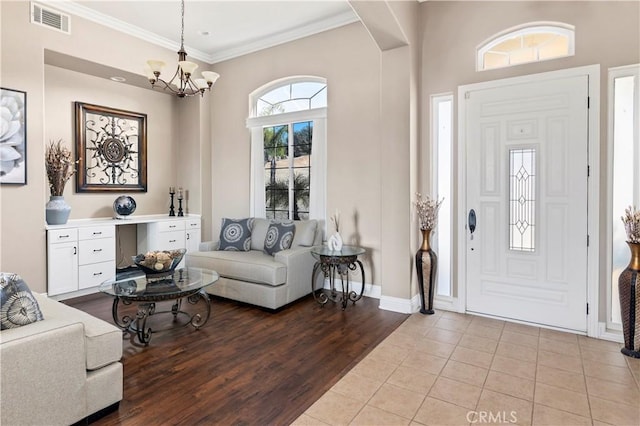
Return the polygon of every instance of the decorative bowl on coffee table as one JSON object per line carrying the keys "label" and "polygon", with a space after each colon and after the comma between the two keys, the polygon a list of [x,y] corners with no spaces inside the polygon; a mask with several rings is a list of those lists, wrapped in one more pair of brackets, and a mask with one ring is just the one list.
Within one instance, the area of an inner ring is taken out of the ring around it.
{"label": "decorative bowl on coffee table", "polygon": [[152,279],[165,278],[173,275],[176,268],[181,261],[187,249],[176,249],[178,250],[152,251],[143,254],[139,254],[132,257],[135,264],[139,269],[143,271],[148,279]]}

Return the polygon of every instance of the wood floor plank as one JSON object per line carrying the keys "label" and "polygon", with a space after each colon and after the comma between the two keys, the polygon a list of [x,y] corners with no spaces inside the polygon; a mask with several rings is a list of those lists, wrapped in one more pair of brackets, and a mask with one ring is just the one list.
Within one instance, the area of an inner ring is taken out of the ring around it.
{"label": "wood floor plank", "polygon": [[[98,426],[147,424],[210,425],[288,425],[298,417],[377,345],[406,319],[408,315],[380,310],[377,299],[364,298],[344,310],[330,303],[320,308],[310,295],[276,312],[218,298],[212,298],[212,312],[208,323],[198,331],[190,327],[172,327],[172,316],[168,314],[157,315],[154,321],[159,327],[169,327],[166,331],[154,333],[149,346],[143,347],[127,333],[123,334],[124,398],[117,411],[93,423]],[[98,294],[64,301],[70,305],[110,322],[112,300],[108,295]],[[202,312],[202,305],[189,306],[182,307],[190,312]],[[157,310],[168,309],[171,303],[167,302]]]}

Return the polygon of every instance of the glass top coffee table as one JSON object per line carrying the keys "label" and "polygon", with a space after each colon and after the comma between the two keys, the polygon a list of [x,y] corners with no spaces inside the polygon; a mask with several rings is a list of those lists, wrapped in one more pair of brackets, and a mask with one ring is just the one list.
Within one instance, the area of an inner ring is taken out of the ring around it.
{"label": "glass top coffee table", "polygon": [[[161,313],[171,313],[176,323],[178,316],[187,316],[188,321],[182,325],[191,324],[196,330],[203,326],[209,319],[211,309],[209,297],[204,290],[207,286],[214,284],[220,277],[215,271],[199,268],[189,267],[176,270],[172,276],[160,279],[149,279],[142,273],[125,278],[108,280],[100,285],[99,290],[114,297],[112,308],[112,315],[115,324],[124,331],[129,331],[136,334],[140,343],[148,345],[154,330],[147,326],[147,321],[150,316]],[[205,306],[205,314],[191,314],[181,310],[183,298],[191,304],[196,305],[201,299]],[[137,302],[137,312],[134,317],[128,314],[120,315],[121,305],[130,305]],[[170,311],[162,311],[156,312],[156,302],[176,300]]]}

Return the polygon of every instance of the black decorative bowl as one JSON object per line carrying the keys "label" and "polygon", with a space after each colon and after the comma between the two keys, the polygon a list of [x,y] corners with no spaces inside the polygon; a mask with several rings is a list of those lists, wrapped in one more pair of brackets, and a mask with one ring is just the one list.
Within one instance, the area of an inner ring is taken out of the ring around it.
{"label": "black decorative bowl", "polygon": [[148,278],[164,278],[172,275],[186,252],[186,249],[176,249],[178,250],[162,251],[152,251],[145,254],[139,254],[132,257],[135,264],[139,269],[143,271]]}

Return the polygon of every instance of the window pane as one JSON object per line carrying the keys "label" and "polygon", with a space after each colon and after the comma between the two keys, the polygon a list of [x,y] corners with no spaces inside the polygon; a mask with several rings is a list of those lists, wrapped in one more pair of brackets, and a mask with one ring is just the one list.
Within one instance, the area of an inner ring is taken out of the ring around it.
{"label": "window pane", "polygon": [[505,34],[497,35],[477,50],[477,70],[483,70],[497,68],[574,55],[574,28],[569,25],[562,24],[560,25],[536,25],[515,29]]}
{"label": "window pane", "polygon": [[313,122],[302,122],[293,124],[294,138],[294,157],[296,157],[294,167],[309,166],[309,159],[311,152],[312,142]]}
{"label": "window pane", "polygon": [[618,290],[618,279],[620,274],[626,267],[629,261],[629,250],[626,244],[626,233],[620,217],[628,206],[634,205],[634,194],[640,192],[638,187],[634,187],[634,158],[638,153],[638,147],[634,148],[634,117],[637,112],[634,107],[634,76],[614,78],[613,125],[614,132],[613,177],[612,216],[613,220],[612,267],[612,281],[611,296],[612,304],[611,321],[615,323],[621,323],[621,319]]}
{"label": "window pane", "polygon": [[509,151],[510,163],[510,208],[509,221],[510,249],[518,251],[534,251],[535,249],[535,169],[535,150],[531,148],[525,149],[514,149]]}
{"label": "window pane", "polygon": [[451,176],[452,158],[451,154],[452,138],[452,127],[453,107],[451,95],[433,97],[432,107],[434,111],[432,124],[435,131],[435,143],[437,147],[437,160],[435,165],[437,181],[437,199],[444,199],[438,214],[438,232],[434,234],[438,253],[437,284],[437,295],[446,296],[452,296],[451,285],[452,280],[451,275],[452,230],[451,217],[452,194],[451,187]]}
{"label": "window pane", "polygon": [[327,89],[326,84],[325,86],[321,91],[311,98],[311,108],[315,108],[326,107],[327,105]]}
{"label": "window pane", "polygon": [[311,98],[326,87],[326,83],[314,82],[303,82],[299,83],[293,83],[292,88],[291,94],[293,98]]}
{"label": "window pane", "polygon": [[300,111],[323,107],[327,107],[327,89],[325,83],[311,82],[298,82],[300,83],[287,84],[272,90],[262,96],[256,100],[256,114],[259,116],[266,116],[290,112]]}
{"label": "window pane", "polygon": [[538,56],[540,60],[552,59],[553,58],[565,56],[569,50],[569,42],[567,38],[556,36],[553,40],[540,47],[538,50]]}

